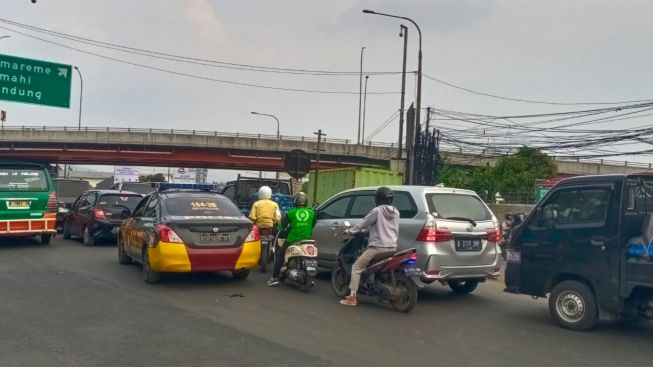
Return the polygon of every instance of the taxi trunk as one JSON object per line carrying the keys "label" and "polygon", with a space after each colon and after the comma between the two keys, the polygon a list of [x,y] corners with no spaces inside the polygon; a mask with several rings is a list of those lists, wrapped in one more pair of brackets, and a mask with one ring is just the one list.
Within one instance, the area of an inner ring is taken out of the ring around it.
{"label": "taxi trunk", "polygon": [[172,221],[171,227],[179,236],[184,243],[191,248],[219,248],[238,247],[242,245],[248,236],[252,228],[251,222],[246,217],[218,221],[214,220],[192,219],[185,219],[182,217],[171,217]]}

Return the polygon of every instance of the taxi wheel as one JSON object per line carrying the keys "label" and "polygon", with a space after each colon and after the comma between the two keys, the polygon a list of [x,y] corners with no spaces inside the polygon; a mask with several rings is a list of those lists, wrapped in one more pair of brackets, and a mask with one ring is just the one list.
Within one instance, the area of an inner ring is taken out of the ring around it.
{"label": "taxi wheel", "polygon": [[118,259],[120,264],[127,265],[132,263],[132,258],[128,255],[126,253],[124,247],[124,243],[123,243],[121,234],[119,234],[117,239],[118,255]]}
{"label": "taxi wheel", "polygon": [[232,271],[232,275],[235,280],[244,280],[249,276],[250,270],[248,269],[242,269],[240,270],[236,270]]}
{"label": "taxi wheel", "polygon": [[147,249],[143,250],[143,258],[142,273],[144,281],[149,284],[157,283],[160,281],[161,275],[160,273],[152,270],[150,264]]}

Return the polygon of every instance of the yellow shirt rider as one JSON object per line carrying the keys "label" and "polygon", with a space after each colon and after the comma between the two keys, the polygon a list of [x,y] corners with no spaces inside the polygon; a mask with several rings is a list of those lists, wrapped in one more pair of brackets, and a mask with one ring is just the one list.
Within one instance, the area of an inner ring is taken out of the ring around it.
{"label": "yellow shirt rider", "polygon": [[260,199],[253,204],[249,217],[259,229],[273,228],[281,219],[281,213],[278,204],[271,200],[272,194],[271,188],[267,186],[262,186],[258,192],[258,198]]}

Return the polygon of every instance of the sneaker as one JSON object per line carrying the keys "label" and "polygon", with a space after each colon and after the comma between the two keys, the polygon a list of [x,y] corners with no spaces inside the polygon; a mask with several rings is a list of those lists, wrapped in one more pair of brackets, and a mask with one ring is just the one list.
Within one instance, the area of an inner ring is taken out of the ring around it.
{"label": "sneaker", "polygon": [[279,284],[279,281],[275,278],[271,278],[267,281],[267,285],[270,286],[275,286]]}
{"label": "sneaker", "polygon": [[356,297],[346,296],[345,299],[340,301],[340,304],[347,306],[353,307],[357,306],[357,301]]}

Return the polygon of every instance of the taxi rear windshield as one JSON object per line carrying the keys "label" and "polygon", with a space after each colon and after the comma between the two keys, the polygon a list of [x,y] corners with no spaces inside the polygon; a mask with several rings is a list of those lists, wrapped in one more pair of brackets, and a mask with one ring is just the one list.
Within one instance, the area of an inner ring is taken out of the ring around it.
{"label": "taxi rear windshield", "polygon": [[34,169],[22,169],[0,168],[0,191],[49,191],[48,182],[44,170]]}
{"label": "taxi rear windshield", "polygon": [[138,195],[130,195],[110,194],[106,194],[99,197],[97,207],[99,208],[108,207],[125,207],[133,211],[137,205],[142,199],[142,196]]}
{"label": "taxi rear windshield", "polygon": [[192,196],[190,197],[186,197],[168,198],[165,202],[166,209],[170,215],[175,216],[239,216],[243,215],[240,211],[231,201],[224,197],[212,196]]}

